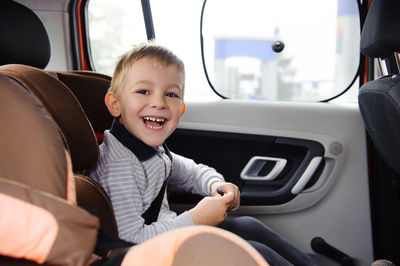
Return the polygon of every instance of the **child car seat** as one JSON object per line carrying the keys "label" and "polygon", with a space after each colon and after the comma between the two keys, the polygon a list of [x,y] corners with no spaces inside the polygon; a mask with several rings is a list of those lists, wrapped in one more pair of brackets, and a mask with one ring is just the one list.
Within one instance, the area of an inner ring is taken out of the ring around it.
{"label": "child car seat", "polygon": [[74,188],[72,172],[68,175],[65,148],[57,127],[39,101],[27,90],[16,81],[2,75],[0,75],[0,122],[2,126],[0,141],[0,174],[1,236],[0,254],[5,256],[0,258],[0,265],[19,265],[22,261],[10,259],[11,257],[27,259],[40,263],[47,263],[59,265],[82,265],[89,260],[95,245],[99,223],[97,218],[75,205]]}

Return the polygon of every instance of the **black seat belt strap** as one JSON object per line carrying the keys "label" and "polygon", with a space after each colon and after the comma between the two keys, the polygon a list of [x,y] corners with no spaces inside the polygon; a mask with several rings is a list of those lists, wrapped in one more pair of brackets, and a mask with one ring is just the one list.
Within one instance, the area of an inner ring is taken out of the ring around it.
{"label": "black seat belt strap", "polygon": [[[160,210],[162,202],[168,182],[168,177],[164,182],[158,194],[151,204],[149,208],[142,214],[142,218],[144,218],[146,226],[147,225],[149,225],[157,220]],[[172,156],[168,148],[164,143],[163,145],[165,152],[172,162]]]}
{"label": "black seat belt strap", "polygon": [[142,214],[142,218],[144,218],[146,226],[147,225],[149,225],[157,220],[160,210],[162,202],[165,192],[166,186],[168,182],[168,179],[166,179],[163,184],[157,196],[153,201],[148,209]]}

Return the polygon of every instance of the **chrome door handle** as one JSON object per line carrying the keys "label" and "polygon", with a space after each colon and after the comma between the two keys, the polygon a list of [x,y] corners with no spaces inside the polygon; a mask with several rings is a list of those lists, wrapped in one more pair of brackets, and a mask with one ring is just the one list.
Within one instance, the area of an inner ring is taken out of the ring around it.
{"label": "chrome door handle", "polygon": [[288,160],[281,158],[267,157],[257,156],[253,156],[249,161],[241,172],[240,176],[242,180],[270,181],[275,179],[281,173],[285,166]]}

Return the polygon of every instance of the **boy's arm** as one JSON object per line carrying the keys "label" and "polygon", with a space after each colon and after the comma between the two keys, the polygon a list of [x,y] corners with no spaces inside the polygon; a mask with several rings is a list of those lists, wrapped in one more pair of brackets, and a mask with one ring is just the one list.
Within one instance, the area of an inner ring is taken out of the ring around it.
{"label": "boy's arm", "polygon": [[191,215],[196,225],[205,225],[216,226],[222,222],[227,216],[227,212],[231,202],[232,202],[234,195],[230,192],[222,196],[218,195],[214,197],[204,197],[195,207],[188,211]]}
{"label": "boy's arm", "polygon": [[[118,227],[119,237],[125,240],[136,243],[140,243],[157,235],[163,232],[173,229],[194,224],[192,216],[186,212],[178,216],[168,213],[162,213],[165,206],[161,208],[159,217],[164,217],[161,222],[158,221],[149,225],[144,225],[144,220],[141,216],[145,210],[142,210],[143,200],[137,180],[131,177],[138,176],[133,166],[131,161],[128,159],[124,160],[120,160],[116,163],[111,162],[101,167],[103,171],[100,176],[95,173],[90,174],[105,190],[109,196],[112,204]],[[165,195],[163,201],[163,205],[167,204]]]}
{"label": "boy's arm", "polygon": [[217,195],[216,189],[220,187],[226,194],[231,192],[233,194],[233,198],[229,204],[228,210],[233,211],[238,210],[240,203],[240,193],[237,186],[231,183],[225,182],[224,177],[214,169],[208,166],[201,164],[197,164],[192,160],[176,154],[172,153],[173,157],[173,163],[172,172],[170,180],[170,183],[176,185],[185,190],[196,194],[213,196]]}
{"label": "boy's arm", "polygon": [[172,172],[170,178],[170,184],[174,184],[180,188],[193,193],[198,194],[205,196],[212,196],[211,185],[215,182],[225,182],[223,176],[216,171],[215,169],[205,165],[196,163],[192,160],[176,154],[171,152],[173,157],[172,164]]}

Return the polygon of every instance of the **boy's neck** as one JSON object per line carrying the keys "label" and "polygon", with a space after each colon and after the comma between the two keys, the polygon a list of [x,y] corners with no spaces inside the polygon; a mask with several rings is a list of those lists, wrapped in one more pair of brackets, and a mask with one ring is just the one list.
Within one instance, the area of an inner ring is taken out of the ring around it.
{"label": "boy's neck", "polygon": [[113,136],[117,138],[122,144],[132,152],[133,152],[140,161],[144,161],[150,158],[156,154],[157,150],[153,147],[149,146],[139,139],[137,138],[126,129],[124,125],[119,122],[118,119],[114,119],[110,132]]}

